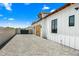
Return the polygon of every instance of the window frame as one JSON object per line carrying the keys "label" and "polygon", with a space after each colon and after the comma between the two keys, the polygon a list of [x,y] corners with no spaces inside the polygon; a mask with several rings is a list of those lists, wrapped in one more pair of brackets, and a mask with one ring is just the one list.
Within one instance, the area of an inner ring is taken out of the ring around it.
{"label": "window frame", "polygon": [[57,19],[55,19],[51,21],[51,32],[53,33],[57,33]]}
{"label": "window frame", "polygon": [[[75,26],[75,15],[71,15],[70,17],[69,15],[69,27],[71,27]],[[71,24],[71,20],[73,20],[72,22]],[[73,18],[73,19],[70,18],[74,17]]]}

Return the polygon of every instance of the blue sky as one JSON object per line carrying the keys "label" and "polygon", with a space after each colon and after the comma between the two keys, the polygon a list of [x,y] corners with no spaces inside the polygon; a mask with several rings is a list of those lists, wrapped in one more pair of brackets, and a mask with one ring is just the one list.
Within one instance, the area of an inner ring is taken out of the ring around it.
{"label": "blue sky", "polygon": [[38,16],[37,16],[40,12],[44,11],[45,12],[52,12],[58,8],[64,5],[64,3],[0,3],[0,26],[8,27],[6,26],[13,27],[19,27],[24,28],[30,26],[32,22],[38,20]]}

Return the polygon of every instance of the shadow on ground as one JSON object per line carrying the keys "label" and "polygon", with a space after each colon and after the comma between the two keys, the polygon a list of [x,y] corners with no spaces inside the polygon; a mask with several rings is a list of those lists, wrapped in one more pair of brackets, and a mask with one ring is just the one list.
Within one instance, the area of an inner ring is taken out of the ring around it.
{"label": "shadow on ground", "polygon": [[12,38],[17,34],[14,35],[1,45],[0,46],[0,51]]}

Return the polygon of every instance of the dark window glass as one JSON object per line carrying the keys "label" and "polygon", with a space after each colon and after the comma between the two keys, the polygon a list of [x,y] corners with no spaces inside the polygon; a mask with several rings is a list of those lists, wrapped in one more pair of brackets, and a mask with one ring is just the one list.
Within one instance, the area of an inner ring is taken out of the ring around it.
{"label": "dark window glass", "polygon": [[53,20],[52,19],[51,28],[52,33],[57,33],[57,19]]}
{"label": "dark window glass", "polygon": [[69,26],[74,26],[75,20],[75,16],[73,15],[71,16],[69,16]]}

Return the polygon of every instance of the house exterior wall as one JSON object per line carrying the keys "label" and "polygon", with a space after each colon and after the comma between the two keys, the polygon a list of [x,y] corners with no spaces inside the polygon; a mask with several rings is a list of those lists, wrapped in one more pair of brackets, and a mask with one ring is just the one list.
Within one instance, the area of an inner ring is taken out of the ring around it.
{"label": "house exterior wall", "polygon": [[[35,34],[36,36],[37,32],[36,28],[39,24],[41,26],[42,25],[41,22],[42,21],[38,22],[32,25],[33,30],[32,28],[33,32],[33,34]],[[40,33],[40,36],[41,38],[42,33]],[[42,29],[40,29],[40,32],[41,32]]]}
{"label": "house exterior wall", "polygon": [[[75,10],[76,7],[79,7],[79,4],[74,4],[70,6],[52,15],[46,18],[46,21],[45,19],[47,26],[46,24],[45,30],[46,28],[47,38],[47,39],[52,40],[54,41],[65,45],[76,49],[79,49],[79,39],[78,41],[79,37],[78,38],[79,34],[79,10]],[[57,19],[57,28],[58,26],[57,30],[58,29],[57,33],[52,33],[51,30],[51,21],[55,19]],[[75,26],[69,27],[69,16],[72,16],[70,15],[75,15]]]}
{"label": "house exterior wall", "polygon": [[47,38],[47,31],[46,33],[47,29],[46,31],[46,25],[47,25],[45,20],[42,20],[32,25],[34,35],[35,33],[36,35],[36,31],[35,26],[40,25],[41,27],[40,33],[41,31],[40,36],[40,37]]}
{"label": "house exterior wall", "polygon": [[[79,50],[79,36],[78,38],[79,34],[79,10],[75,10],[76,7],[79,7],[79,4],[74,4],[70,6],[65,8],[65,9],[62,10],[54,14],[47,17],[48,18],[42,19],[42,20],[38,22],[33,25],[34,26],[38,24],[41,24],[42,28],[41,29],[41,37],[44,37],[48,39],[48,40],[52,40],[58,43],[71,47]],[[52,33],[51,30],[51,21],[55,19],[57,19],[57,33]],[[75,26],[69,27],[69,16],[72,16],[70,15],[75,15]]]}
{"label": "house exterior wall", "polygon": [[28,34],[33,34],[33,28],[30,26],[26,28],[27,29],[24,29],[29,31]]}
{"label": "house exterior wall", "polygon": [[44,18],[41,22],[42,27],[41,30],[41,35],[42,37],[47,39],[47,34],[46,30],[47,32],[46,27],[46,22]]}

